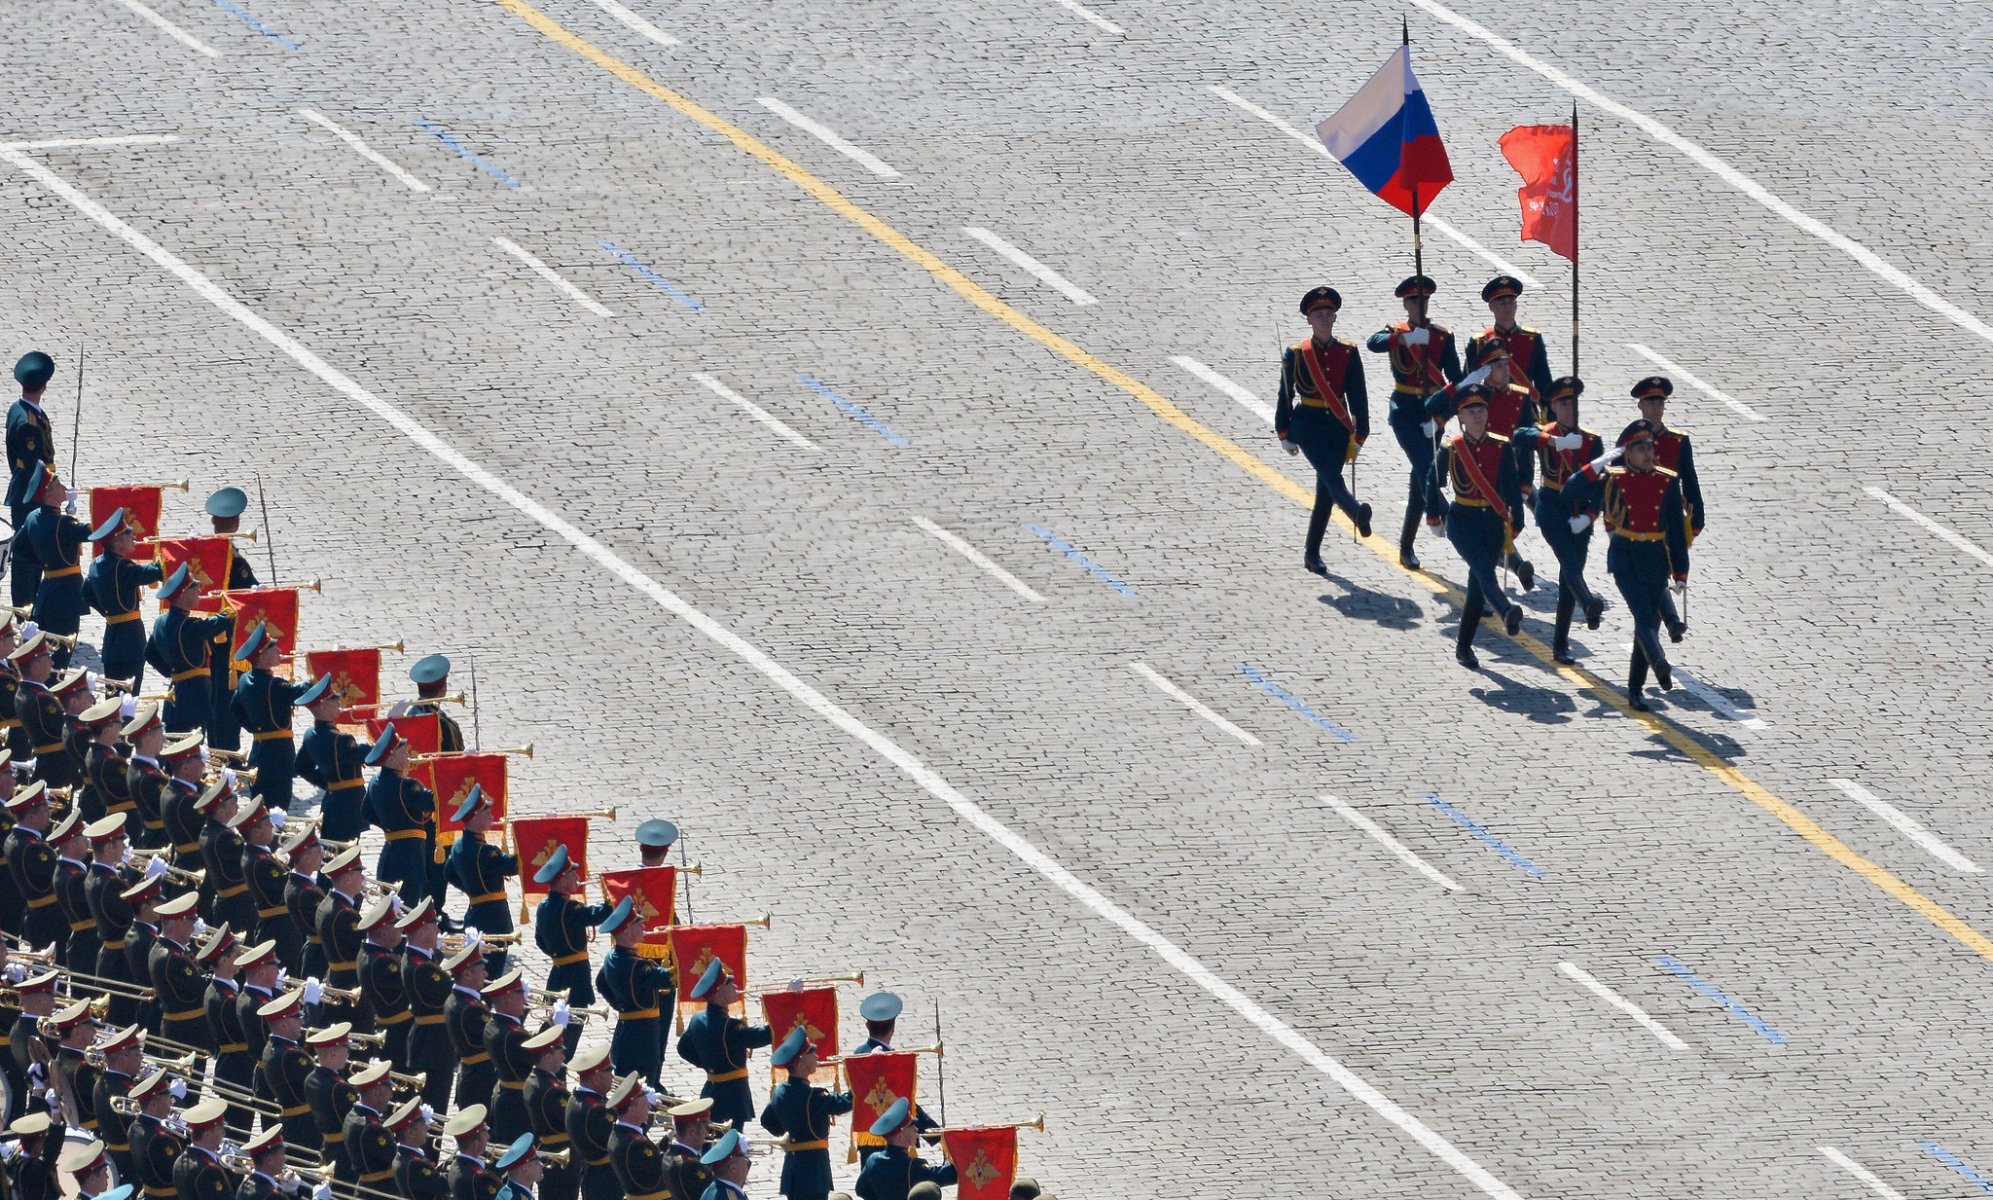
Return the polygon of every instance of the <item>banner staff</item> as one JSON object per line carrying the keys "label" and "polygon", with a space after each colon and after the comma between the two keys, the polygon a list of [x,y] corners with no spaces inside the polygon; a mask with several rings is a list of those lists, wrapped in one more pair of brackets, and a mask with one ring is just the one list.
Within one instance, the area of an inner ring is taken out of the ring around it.
{"label": "banner staff", "polygon": [[256,480],[263,527],[263,535],[262,539],[268,558],[272,585],[278,584],[278,575],[274,557],[274,542],[267,509],[267,501],[259,472]]}
{"label": "banner staff", "polygon": [[81,417],[83,402],[85,349],[86,342],[79,340],[77,370],[77,394],[74,418],[72,422],[72,446],[69,473],[67,479],[73,489],[77,481],[76,476]]}
{"label": "banner staff", "polygon": [[938,998],[933,1001],[936,1053],[937,1087],[937,1095],[940,1114],[940,1123],[943,1128],[947,1127],[945,1092],[945,1043],[942,1036],[942,1030]]}
{"label": "banner staff", "polygon": [[1578,108],[1574,97],[1572,110],[1572,376],[1582,378],[1579,372],[1579,223],[1582,206],[1579,201],[1580,185]]}

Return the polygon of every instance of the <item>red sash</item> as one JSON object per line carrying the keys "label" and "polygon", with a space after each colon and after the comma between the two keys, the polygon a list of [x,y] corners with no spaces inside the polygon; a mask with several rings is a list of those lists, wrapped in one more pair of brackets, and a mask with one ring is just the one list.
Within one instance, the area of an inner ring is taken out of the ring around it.
{"label": "red sash", "polygon": [[[1463,436],[1455,439],[1453,459],[1460,464],[1479,493],[1502,518],[1506,526],[1513,528],[1508,507],[1500,495],[1487,481],[1471,447]],[[1496,436],[1491,434],[1488,440],[1498,440]]]}
{"label": "red sash", "polygon": [[1413,347],[1403,342],[1403,338],[1413,330],[1408,321],[1393,325],[1394,336],[1391,342],[1394,372],[1401,377],[1401,383],[1429,394],[1444,387],[1446,382],[1443,376],[1440,340],[1443,332],[1434,326],[1426,325],[1430,335],[1424,347]]}
{"label": "red sash", "polygon": [[[1296,347],[1306,367],[1318,398],[1323,400],[1328,411],[1354,436],[1355,432],[1354,423],[1340,395],[1341,375],[1340,371],[1334,386],[1330,383],[1312,338],[1301,343]],[[1347,351],[1343,366],[1346,372]]]}

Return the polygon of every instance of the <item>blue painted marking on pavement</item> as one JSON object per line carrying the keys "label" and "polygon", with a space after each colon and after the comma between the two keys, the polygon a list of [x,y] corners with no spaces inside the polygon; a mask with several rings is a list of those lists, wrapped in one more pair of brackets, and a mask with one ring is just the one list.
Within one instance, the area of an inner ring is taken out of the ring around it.
{"label": "blue painted marking on pavement", "polygon": [[1936,1142],[1925,1141],[1918,1143],[1920,1148],[1975,1186],[1983,1193],[1993,1195],[1993,1179],[1989,1179],[1963,1160]]}
{"label": "blue painted marking on pavement", "polygon": [[1534,878],[1545,878],[1546,872],[1454,806],[1435,793],[1424,793],[1426,799],[1477,840],[1488,846],[1513,866]]}
{"label": "blue painted marking on pavement", "polygon": [[234,16],[240,21],[252,29],[275,41],[289,50],[303,53],[304,47],[295,41],[228,0],[212,0],[215,5]]}
{"label": "blue painted marking on pavement", "polygon": [[858,405],[811,375],[798,373],[797,379],[819,395],[830,400],[849,416],[870,428],[895,446],[903,447],[910,444],[909,440]]}
{"label": "blue painted marking on pavement", "polygon": [[1319,727],[1346,743],[1357,741],[1354,734],[1314,709],[1271,679],[1250,663],[1239,663],[1236,668],[1257,687],[1273,696]]}
{"label": "blue painted marking on pavement", "polygon": [[470,149],[440,125],[418,117],[413,123],[436,138],[451,152],[475,165],[508,189],[520,189],[524,184],[496,165]]}
{"label": "blue painted marking on pavement", "polygon": [[704,313],[706,306],[657,273],[637,258],[610,241],[604,240],[599,243],[601,248],[617,257],[653,287],[667,295],[682,306],[696,312]]}
{"label": "blue painted marking on pavement", "polygon": [[1040,538],[1070,559],[1076,562],[1100,580],[1124,596],[1138,599],[1137,591],[1049,529],[1036,523],[1024,523],[1022,527]]}
{"label": "blue painted marking on pavement", "polygon": [[1741,1004],[1696,974],[1679,960],[1669,954],[1656,957],[1656,962],[1691,985],[1694,989],[1715,1002],[1776,1045],[1787,1045],[1789,1040],[1783,1034],[1747,1009]]}

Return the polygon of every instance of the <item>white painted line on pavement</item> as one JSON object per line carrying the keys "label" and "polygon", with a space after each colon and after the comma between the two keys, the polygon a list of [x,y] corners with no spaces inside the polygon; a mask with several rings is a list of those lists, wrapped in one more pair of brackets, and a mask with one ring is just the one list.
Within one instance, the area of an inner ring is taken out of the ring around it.
{"label": "white painted line on pavement", "polygon": [[117,0],[126,8],[163,31],[185,46],[207,57],[220,57],[218,51],[177,26],[139,0]]}
{"label": "white painted line on pavement", "polygon": [[366,145],[362,139],[317,111],[305,108],[295,110],[301,117],[330,131],[349,147],[365,159],[380,167],[411,190],[421,193],[432,191],[431,185],[418,178]]}
{"label": "white painted line on pavement", "polygon": [[1248,746],[1262,746],[1262,741],[1257,736],[1237,726],[1143,663],[1137,662],[1130,664],[1132,670],[1141,675],[1165,694],[1187,707],[1195,714]]}
{"label": "white painted line on pavement", "polygon": [[1640,1008],[1573,963],[1567,961],[1558,963],[1559,971],[1580,984],[1604,1001],[1627,1015],[1671,1049],[1681,1052],[1688,1049],[1687,1043]]}
{"label": "white painted line on pavement", "polygon": [[1865,490],[1868,494],[1882,501],[1901,515],[1915,522],[1961,550],[1989,566],[1993,566],[1993,557],[1970,541],[1922,514],[1880,488],[1868,485]]}
{"label": "white painted line on pavement", "polygon": [[690,377],[717,395],[739,407],[753,418],[780,436],[805,449],[815,451],[820,449],[816,444],[765,410],[732,390],[711,375],[694,372]]}
{"label": "white painted line on pavement", "polygon": [[1663,144],[1674,148],[1724,182],[1810,235],[1849,256],[1871,272],[1901,290],[1913,300],[1985,340],[1993,342],[1993,326],[1947,300],[1861,244],[1798,209],[1707,150],[1654,119],[1608,97],[1532,55],[1473,20],[1461,16],[1434,0],[1409,0],[1413,4],[1479,40],[1566,91],[1637,126]]}
{"label": "white painted line on pavement", "polygon": [[1120,36],[1125,36],[1126,31],[1119,25],[1089,10],[1074,0],[1053,0],[1057,4],[1108,33]]}
{"label": "white painted line on pavement", "polygon": [[1903,1194],[1888,1185],[1861,1165],[1832,1146],[1818,1146],[1817,1150],[1831,1162],[1854,1177],[1885,1200],[1906,1200]]}
{"label": "white painted line on pavement", "polygon": [[642,36],[662,46],[673,47],[680,44],[679,40],[615,0],[591,0],[596,6],[627,27]]}
{"label": "white painted line on pavement", "polygon": [[545,280],[553,284],[590,311],[605,317],[613,316],[613,312],[585,294],[577,287],[557,274],[546,263],[507,238],[493,236],[493,243],[522,261]]}
{"label": "white painted line on pavement", "polygon": [[816,137],[832,148],[852,159],[874,174],[883,178],[900,178],[900,172],[873,155],[848,141],[828,127],[808,117],[781,101],[770,97],[761,97],[758,101],[762,106],[782,119]]}
{"label": "white painted line on pavement", "polygon": [[182,140],[179,135],[165,134],[141,134],[137,135],[116,135],[74,138],[63,138],[0,143],[0,148],[19,151],[110,146],[155,145],[175,143]]}
{"label": "white painted line on pavement", "polygon": [[1646,358],[1670,375],[1718,400],[1748,420],[1762,423],[1766,418],[1722,391],[1713,387],[1689,371],[1642,344],[1628,344],[1628,348]]}
{"label": "white painted line on pavement", "polygon": [[1460,884],[1427,863],[1408,847],[1368,817],[1338,797],[1323,794],[1319,798],[1349,822],[1381,844],[1395,857],[1435,884],[1448,891],[1463,891]]}
{"label": "white painted line on pavement", "polygon": [[1964,855],[1946,844],[1913,818],[1893,805],[1880,799],[1856,782],[1842,778],[1831,778],[1826,780],[1891,825],[1925,851],[1952,869],[1965,873],[1983,873],[1983,869]]}
{"label": "white painted line on pavement", "polygon": [[[1209,85],[1212,92],[1242,110],[1269,123],[1288,136],[1330,162],[1337,161],[1318,137],[1295,126],[1277,115],[1221,85]],[[1527,286],[1538,286],[1537,281],[1530,275],[1443,219],[1428,212],[1423,215],[1423,222],[1494,266],[1500,272],[1512,275]]]}
{"label": "white painted line on pavement", "polygon": [[0,157],[191,288],[198,295],[342,395],[406,436],[414,445],[543,528],[759,674],[831,726],[853,739],[1093,914],[1149,950],[1173,970],[1398,1129],[1493,1200],[1523,1200],[1522,1196],[1450,1141],[1169,938],[1115,902],[985,810],[919,758],[842,707],[763,651],[650,577],[603,543],[473,460],[399,408],[377,396],[233,296],[201,272],[26,155],[0,149]]}
{"label": "white painted line on pavement", "polygon": [[[1768,723],[1761,717],[1745,712],[1711,686],[1696,678],[1682,667],[1671,663],[1672,679],[1684,689],[1701,700],[1718,715],[1747,729],[1763,729]],[[1622,643],[1622,649],[1630,653],[1633,648],[1633,643]]]}
{"label": "white painted line on pavement", "polygon": [[926,518],[916,515],[912,519],[918,526],[997,579],[1012,591],[1031,602],[1044,603],[1046,598],[979,551],[967,541]]}
{"label": "white painted line on pavement", "polygon": [[1184,356],[1172,356],[1169,361],[1206,384],[1235,400],[1271,425],[1275,418],[1275,410],[1249,390],[1217,372],[1206,364]]}
{"label": "white painted line on pavement", "polygon": [[1075,305],[1084,306],[1097,303],[1096,298],[1064,278],[1020,249],[984,228],[965,227],[964,232],[995,251],[1013,263],[1063,294]]}

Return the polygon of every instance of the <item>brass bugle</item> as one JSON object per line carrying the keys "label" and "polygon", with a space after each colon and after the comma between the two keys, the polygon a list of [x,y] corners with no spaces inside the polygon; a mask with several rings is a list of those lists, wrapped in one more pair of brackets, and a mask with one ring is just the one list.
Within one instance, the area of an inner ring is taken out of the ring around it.
{"label": "brass bugle", "polygon": [[[497,946],[510,946],[519,944],[524,934],[516,931],[511,933],[485,934],[481,936],[480,943],[484,945]],[[467,939],[465,934],[448,934],[440,936],[439,945],[452,951],[459,950],[466,944]]]}
{"label": "brass bugle", "polygon": [[384,1047],[386,1035],[382,1032],[363,1032],[355,1031],[348,1034],[348,1041],[365,1047],[377,1049]]}
{"label": "brass bugle", "polygon": [[419,1072],[412,1074],[404,1074],[391,1071],[389,1075],[391,1083],[403,1087],[414,1090],[419,1090],[426,1086],[427,1080],[427,1072]]}
{"label": "brass bugle", "polygon": [[234,540],[248,541],[254,543],[258,541],[258,532],[254,530],[221,534],[216,534],[211,536],[219,536]]}
{"label": "brass bugle", "polygon": [[[1045,1114],[1042,1110],[1034,1120],[1029,1122],[1015,1122],[1002,1124],[992,1127],[999,1128],[1012,1128],[1019,1129],[1030,1128],[1042,1132],[1045,1127]],[[938,1128],[924,1131],[922,1136],[927,1137],[935,1136],[956,1130],[944,1128]],[[984,1126],[981,1128],[990,1128],[993,1126]]]}
{"label": "brass bugle", "polygon": [[[327,1182],[333,1178],[334,1168],[331,1164],[318,1166],[288,1166],[283,1175],[294,1176],[319,1182]],[[287,1153],[296,1153],[296,1147],[287,1147]]]}
{"label": "brass bugle", "polygon": [[528,996],[528,1004],[549,1005],[558,1002],[564,1002],[568,1000],[571,989],[562,989],[558,991],[551,991],[544,989],[529,989]]}
{"label": "brass bugle", "polygon": [[450,703],[462,705],[467,703],[466,693],[458,693],[444,696],[420,698],[407,698],[389,701],[383,701],[372,705],[354,706],[344,706],[343,710],[349,712],[379,712],[393,707],[399,704],[411,704]]}
{"label": "brass bugle", "polygon": [[537,1157],[543,1160],[551,1162],[560,1167],[564,1168],[569,1165],[570,1149],[562,1149],[555,1151],[539,1151]]}
{"label": "brass bugle", "polygon": [[77,637],[73,635],[62,635],[43,630],[42,635],[47,642],[66,649],[74,649],[77,642]]}
{"label": "brass bugle", "polygon": [[362,992],[357,988],[340,988],[321,983],[321,990],[322,996],[345,1004],[356,1004],[360,1002]]}
{"label": "brass bugle", "polygon": [[423,762],[446,757],[455,757],[465,754],[501,754],[524,757],[530,759],[534,757],[534,745],[529,743],[518,747],[495,748],[490,750],[475,749],[457,752],[443,752],[414,756],[412,761]]}
{"label": "brass bugle", "polygon": [[[854,974],[823,977],[805,977],[800,980],[805,986],[818,986],[842,983],[854,983],[862,986],[866,981],[863,971]],[[756,994],[761,994],[786,990],[786,984],[756,989]]]}
{"label": "brass bugle", "polygon": [[77,491],[90,492],[116,487],[155,487],[165,490],[179,490],[183,492],[189,491],[189,480],[177,480],[175,481],[152,484],[96,485],[85,488],[71,489]]}
{"label": "brass bugle", "polygon": [[249,756],[245,752],[209,747],[207,753],[210,759],[232,764],[246,764]]}
{"label": "brass bugle", "polygon": [[344,842],[320,838],[318,844],[330,852],[328,857],[343,853],[358,843],[354,842]]}

